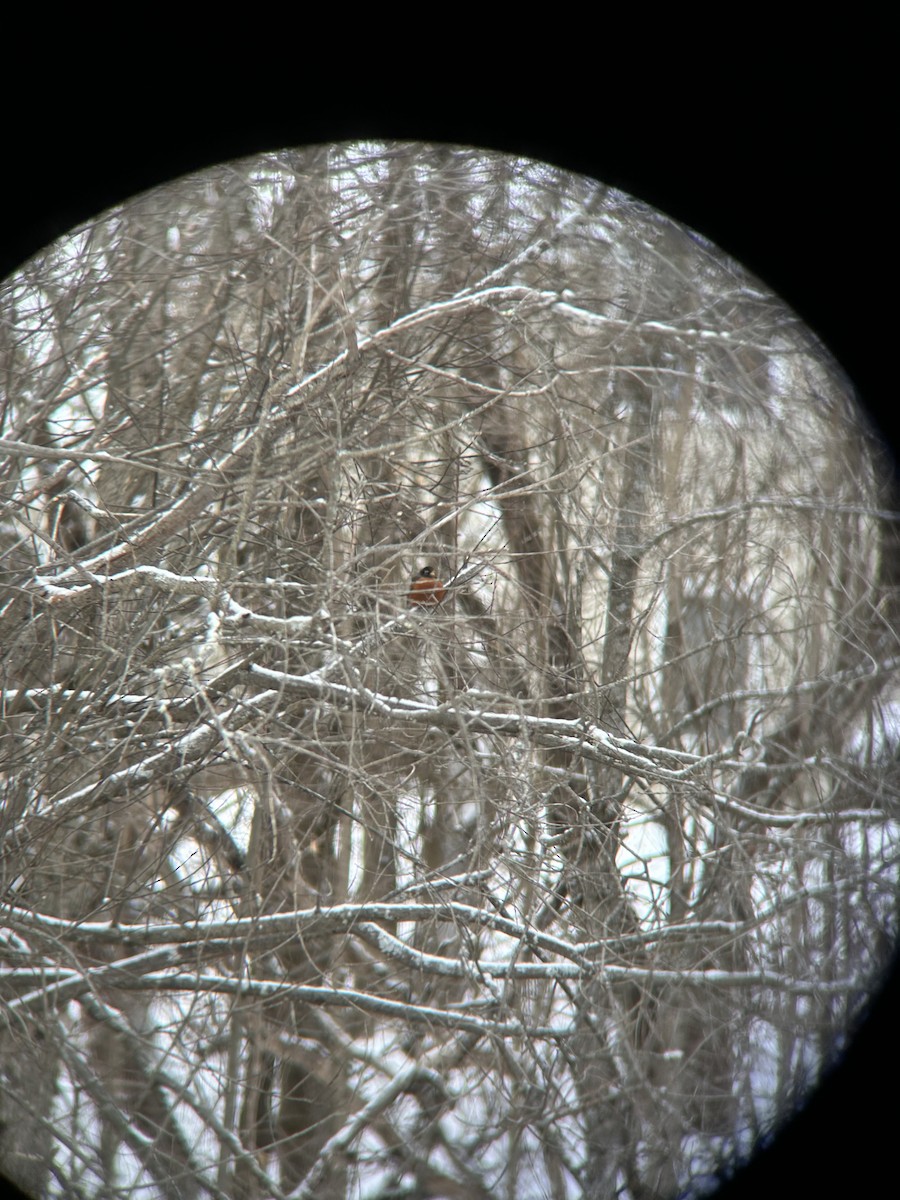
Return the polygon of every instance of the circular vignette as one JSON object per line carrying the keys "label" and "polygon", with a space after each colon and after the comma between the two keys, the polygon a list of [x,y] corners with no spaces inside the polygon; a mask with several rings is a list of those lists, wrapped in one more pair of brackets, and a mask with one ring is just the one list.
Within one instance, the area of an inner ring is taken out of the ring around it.
{"label": "circular vignette", "polygon": [[[320,1130],[349,1135],[353,1119],[337,1089],[322,1090],[317,1056],[340,1047],[344,1073],[396,1130],[432,1146],[453,1127],[490,1187],[501,1162],[591,1188],[703,1188],[735,1145],[741,1153],[802,1095],[854,1020],[893,938],[892,874],[890,817],[890,536],[886,485],[842,374],[788,310],[713,247],[631,197],[539,164],[456,148],[364,145],[267,155],[139,196],[27,269],[17,298],[19,390],[7,410],[19,509],[6,551],[20,593],[46,613],[11,629],[6,685],[18,703],[9,744],[30,747],[39,707],[50,790],[38,792],[21,748],[11,793],[22,801],[10,844],[42,852],[10,869],[25,965],[50,918],[66,919],[80,968],[122,959],[120,924],[140,926],[147,945],[186,915],[203,923],[204,953],[228,961],[214,915],[251,913],[252,995],[286,994],[282,1042],[299,1017],[318,1022],[325,995],[295,989],[341,984],[391,1050],[372,1070],[410,1073],[393,1094],[359,1077],[355,1022],[316,1027],[317,1046],[278,1060],[269,1118],[243,1125],[236,1174],[269,1137],[276,1181],[314,1186],[319,1151],[338,1188],[348,1168],[293,1110],[314,1088]],[[123,1081],[98,1072],[111,1047],[145,1072],[167,1034],[144,1035],[147,1019],[167,1013],[168,1052],[195,1066],[197,1032],[166,987],[203,995],[209,1027],[225,1037],[228,988],[168,967],[156,999],[82,1005],[95,1059],[65,1065],[91,1102]],[[395,588],[422,546],[460,579],[456,607],[442,628],[384,644]],[[270,916],[332,904],[339,894],[371,907],[373,928],[324,955],[265,941]],[[511,1068],[496,1059],[507,1111],[472,1091],[464,1057],[437,1099],[427,1091],[452,1066],[431,1021],[457,1037],[523,1038],[528,1052]],[[251,817],[274,785],[290,837],[293,882],[263,888],[256,859],[288,869]],[[171,1139],[160,1161],[122,1143],[151,1177],[198,1167],[182,1143],[193,1127],[164,1104],[150,1120]],[[486,957],[517,1002],[513,1025],[447,1015],[500,1000],[460,984]],[[104,862],[104,840],[144,846],[101,890],[68,886],[73,845],[83,864]],[[351,722],[363,699],[399,761],[384,768],[342,750],[374,727]],[[425,894],[430,906],[416,935],[397,941],[385,898]],[[352,1126],[374,1172],[436,1169],[416,1142],[398,1167],[371,1144],[375,1127]],[[277,686],[286,711],[257,708],[234,715],[248,676]],[[384,967],[400,962],[425,982],[395,1010]],[[449,696],[454,715],[431,754],[410,731],[439,724]],[[345,682],[322,629],[338,631],[353,671]],[[222,1068],[221,1104],[245,1100],[239,1076]],[[190,721],[198,696],[217,714],[213,733]],[[92,919],[102,950],[78,942],[74,924]],[[483,694],[506,697],[495,725],[481,716]],[[484,904],[519,914],[507,927],[477,915]],[[483,1146],[471,1131],[492,1119],[505,1130]],[[96,800],[125,799],[113,819],[96,817]],[[453,907],[446,907],[446,864],[457,864]],[[880,864],[861,875],[853,840]],[[279,735],[287,713],[300,731]]]}

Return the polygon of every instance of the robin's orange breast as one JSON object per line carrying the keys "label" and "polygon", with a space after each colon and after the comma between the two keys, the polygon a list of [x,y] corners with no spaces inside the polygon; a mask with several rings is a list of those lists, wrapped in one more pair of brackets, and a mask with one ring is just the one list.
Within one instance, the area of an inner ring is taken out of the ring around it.
{"label": "robin's orange breast", "polygon": [[408,596],[408,600],[411,605],[426,606],[437,605],[445,598],[446,592],[443,582],[435,576],[433,568],[425,566],[412,579]]}

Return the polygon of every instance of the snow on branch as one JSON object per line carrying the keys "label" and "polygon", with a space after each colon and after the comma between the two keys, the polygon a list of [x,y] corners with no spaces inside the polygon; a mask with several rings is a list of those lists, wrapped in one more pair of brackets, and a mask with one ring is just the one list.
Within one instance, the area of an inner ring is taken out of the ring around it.
{"label": "snow on branch", "polygon": [[351,686],[324,679],[320,670],[300,676],[250,663],[250,674],[275,688],[328,702],[342,708],[363,708],[378,715],[455,730],[463,726],[473,733],[493,733],[520,737],[544,746],[567,749],[581,756],[616,766],[629,774],[675,783],[689,782],[713,765],[727,760],[727,755],[717,754],[702,756],[650,746],[617,737],[587,721],[546,718],[510,712],[499,712],[453,704],[437,704],[386,695],[372,690],[359,683]]}
{"label": "snow on branch", "polygon": [[[144,956],[81,971],[64,969],[44,971],[41,986],[5,1003],[7,1019],[16,1019],[31,1011],[42,1011],[49,1005],[63,1004],[95,991],[100,984],[125,990],[244,996],[269,1000],[290,998],[315,1005],[356,1008],[390,1018],[492,1035],[560,1037],[574,1035],[578,1026],[532,1026],[523,1021],[496,1021],[368,993],[342,984],[326,985],[296,984],[286,980],[191,972],[166,972],[139,970],[151,956]],[[434,973],[476,980],[488,976],[499,979],[600,980],[608,984],[626,980],[648,986],[666,983],[697,987],[764,988],[796,995],[842,995],[858,990],[859,980],[847,979],[829,981],[796,979],[774,971],[709,969],[683,970],[585,962],[579,965],[568,963],[502,962],[474,959],[442,959],[440,971],[434,969],[433,956],[405,947],[407,965]],[[42,972],[0,971],[0,983],[35,982]],[[173,950],[155,952],[156,959],[173,957]]]}
{"label": "snow on branch", "polygon": [[180,575],[164,569],[144,564],[123,570],[111,575],[102,575],[91,572],[89,583],[60,586],[57,580],[42,576],[36,577],[35,584],[49,604],[58,605],[75,600],[96,589],[137,587],[149,583],[166,593],[201,597],[219,610],[225,624],[293,637],[307,632],[327,618],[328,614],[323,611],[312,615],[280,618],[257,613],[236,602],[218,581],[207,575]]}

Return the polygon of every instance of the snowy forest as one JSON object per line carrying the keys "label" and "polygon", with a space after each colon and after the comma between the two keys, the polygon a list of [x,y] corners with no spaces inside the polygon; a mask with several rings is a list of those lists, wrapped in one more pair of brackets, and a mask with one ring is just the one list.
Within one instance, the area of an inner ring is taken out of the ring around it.
{"label": "snowy forest", "polygon": [[[895,943],[899,900],[898,519],[883,447],[866,427],[844,374],[784,303],[702,237],[604,184],[500,153],[443,146],[361,143],[272,153],[187,177],[125,202],[34,257],[0,288],[0,1170],[40,1200],[663,1200],[702,1193],[800,1101],[841,1048]],[[426,564],[445,585],[440,604],[410,604],[410,579]]]}

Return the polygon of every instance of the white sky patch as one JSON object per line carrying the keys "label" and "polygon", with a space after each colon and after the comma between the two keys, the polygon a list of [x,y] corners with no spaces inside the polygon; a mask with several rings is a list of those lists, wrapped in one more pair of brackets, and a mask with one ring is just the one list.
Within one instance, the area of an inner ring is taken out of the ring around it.
{"label": "white sky patch", "polygon": [[665,894],[670,876],[669,862],[664,831],[658,822],[648,815],[642,814],[631,818],[623,827],[622,843],[616,857],[616,862],[639,918],[645,923],[656,924],[663,915],[666,901]]}

